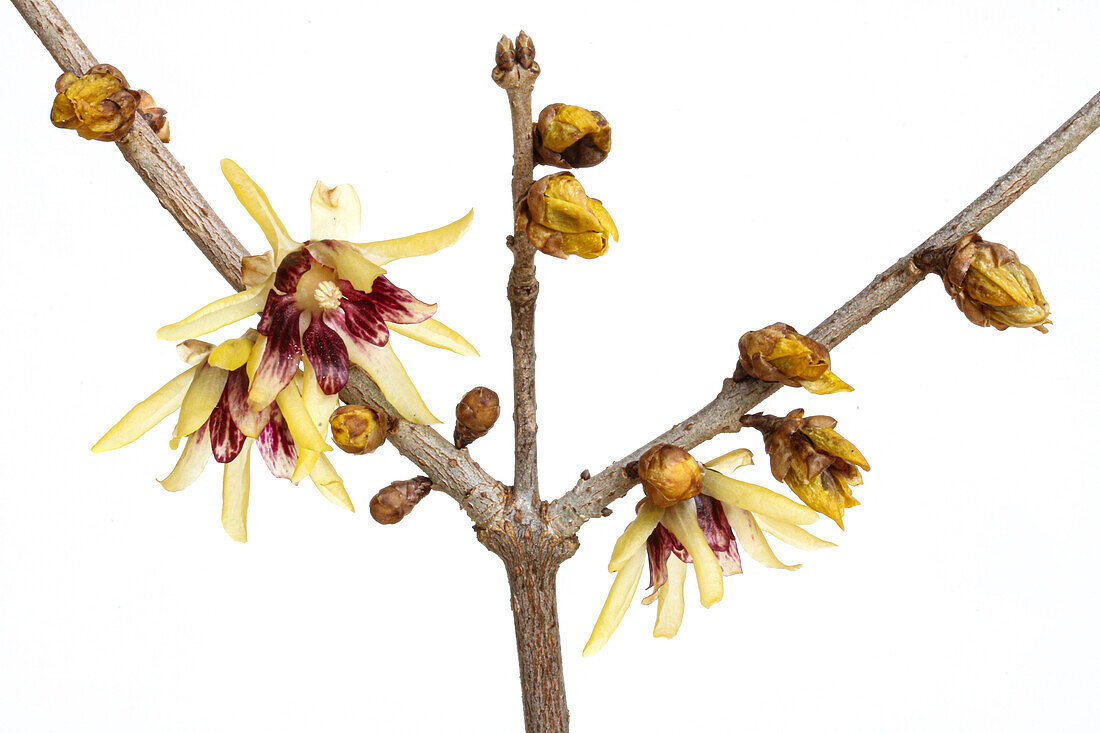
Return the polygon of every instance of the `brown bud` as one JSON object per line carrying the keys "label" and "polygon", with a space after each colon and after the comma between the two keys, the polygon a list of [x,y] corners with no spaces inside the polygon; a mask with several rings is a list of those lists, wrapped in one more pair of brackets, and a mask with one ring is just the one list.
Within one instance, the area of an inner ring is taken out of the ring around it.
{"label": "brown bud", "polygon": [[522,29],[516,38],[516,44],[515,57],[518,64],[525,69],[531,69],[535,64],[535,48],[532,40]]}
{"label": "brown bud", "polygon": [[540,115],[533,134],[536,162],[561,168],[582,168],[597,165],[607,157],[611,144],[611,128],[605,117],[597,111],[590,111],[579,106],[556,103],[545,108]]}
{"label": "brown bud", "polygon": [[515,51],[512,40],[503,34],[496,48],[496,55],[495,59],[497,68],[505,72],[512,70],[515,60]]}
{"label": "brown bud", "polygon": [[456,424],[454,434],[455,447],[463,448],[484,435],[493,427],[500,414],[500,406],[498,394],[486,387],[480,386],[468,392],[456,406]]}
{"label": "brown bud", "polygon": [[166,143],[170,142],[170,131],[165,109],[157,106],[152,96],[144,90],[138,90],[138,111],[150,126],[153,131],[162,142]]}
{"label": "brown bud", "polygon": [[369,506],[371,515],[379,524],[394,524],[400,521],[411,512],[418,502],[431,492],[431,480],[426,477],[418,477],[407,481],[396,481],[380,491],[371,499]]}
{"label": "brown bud", "polygon": [[99,64],[81,76],[71,73],[62,74],[54,85],[57,92],[51,112],[51,121],[55,126],[66,129],[75,129],[80,136],[87,139],[113,142],[119,140],[129,132],[136,114],[139,93],[129,89],[126,79],[118,69],[106,64]]}
{"label": "brown bud", "polygon": [[609,238],[618,239],[618,231],[612,218],[599,200],[588,197],[579,181],[571,173],[563,172],[544,177],[533,184],[517,209],[516,227],[526,232],[532,244],[540,251],[563,259],[572,253],[589,260],[607,253]]}
{"label": "brown bud", "polygon": [[333,412],[329,420],[332,431],[333,441],[337,447],[348,453],[359,455],[373,452],[385,442],[390,420],[385,414],[365,405],[345,405]]}
{"label": "brown bud", "polygon": [[984,241],[976,232],[965,236],[952,251],[942,275],[946,290],[969,320],[979,326],[990,326],[1003,331],[1010,327],[1033,328],[1046,334],[1050,310],[1033,272],[1021,262],[1015,252],[1000,244]]}
{"label": "brown bud", "polygon": [[739,339],[739,366],[749,375],[763,381],[797,387],[801,386],[816,394],[826,394],[853,389],[831,372],[829,352],[823,345],[801,334],[785,323],[776,323],[763,329],[748,332]]}
{"label": "brown bud", "polygon": [[669,444],[660,444],[649,449],[638,459],[637,472],[647,497],[658,507],[669,507],[678,502],[698,496],[702,489],[702,471],[699,464],[687,451]]}

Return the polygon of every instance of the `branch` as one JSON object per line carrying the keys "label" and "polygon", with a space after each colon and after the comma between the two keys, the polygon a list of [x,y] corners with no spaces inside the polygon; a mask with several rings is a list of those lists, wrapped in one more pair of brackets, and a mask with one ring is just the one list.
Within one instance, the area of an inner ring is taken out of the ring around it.
{"label": "branch", "polygon": [[[1100,94],[1098,94],[972,203],[915,249],[879,275],[864,289],[810,332],[809,336],[831,349],[901,298],[929,273],[925,264],[969,233],[981,230],[1100,126]],[[638,481],[627,468],[653,445],[666,442],[690,449],[719,434],[739,430],[741,416],[779,389],[779,385],[750,378],[743,381],[726,380],[719,395],[701,410],[593,477],[583,479],[570,491],[551,504],[551,521],[562,533],[573,534],[589,519],[599,516],[610,503],[624,496]]]}
{"label": "branch", "polygon": [[[165,208],[223,277],[237,290],[241,290],[241,259],[249,254],[218,216],[142,117],[138,115],[129,134],[116,144],[123,155]],[[370,404],[388,412],[394,425],[387,438],[404,456],[421,468],[433,481],[433,485],[456,499],[477,525],[486,526],[502,510],[507,493],[506,488],[490,476],[463,450],[458,450],[431,427],[412,424],[400,418],[370,379],[361,371],[355,368],[341,397],[347,402]],[[98,62],[96,58],[50,0],[11,0],[64,72],[84,73]]]}

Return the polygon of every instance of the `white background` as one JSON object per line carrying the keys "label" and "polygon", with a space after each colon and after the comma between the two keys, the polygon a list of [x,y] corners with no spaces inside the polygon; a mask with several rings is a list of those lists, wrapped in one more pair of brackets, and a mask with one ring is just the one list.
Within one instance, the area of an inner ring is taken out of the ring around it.
{"label": "white background", "polygon": [[[704,405],[734,367],[738,335],[781,319],[807,331],[981,192],[1097,92],[1096,3],[393,3],[193,0],[170,4],[70,0],[61,6],[100,60],[115,64],[169,110],[175,153],[215,208],[253,253],[265,244],[219,174],[218,159],[231,155],[264,186],[293,234],[306,237],[312,183],[355,182],[366,205],[364,238],[382,239],[440,225],[476,206],[477,222],[458,248],[390,270],[480,348],[483,358],[466,360],[406,341],[397,347],[428,401],[442,417],[467,388],[486,383],[511,402],[506,281],[511,142],[505,95],[489,79],[495,40],[522,27],[534,36],[542,68],[534,107],[561,100],[600,109],[614,125],[612,156],[580,179],[615,215],[623,240],[599,261],[539,259],[538,382],[543,493],[551,498]],[[11,7],[0,7],[0,66],[5,74],[0,170],[4,292],[0,512],[0,731],[184,731],[519,730],[522,716],[505,575],[447,496],[430,496],[404,524],[380,528],[365,511],[374,490],[417,472],[388,446],[371,457],[336,456],[360,512],[344,514],[312,490],[269,479],[255,461],[247,545],[233,544],[220,528],[218,470],[176,496],[156,485],[176,460],[167,446],[171,420],[135,445],[97,457],[87,449],[125,410],[182,369],[170,344],[154,340],[154,329],[229,291],[112,147],[48,125],[56,66]],[[637,494],[582,530],[582,549],[560,572],[562,634],[574,731],[632,728],[762,731],[1095,730],[1099,599],[1096,589],[1097,341],[1100,141],[1090,140],[982,233],[1016,250],[1037,273],[1054,310],[1050,335],[971,326],[932,278],[834,352],[834,367],[857,391],[825,398],[785,389],[766,408],[832,414],[873,465],[843,532],[816,525],[840,546],[813,554],[778,546],[782,558],[806,563],[796,574],[747,563],[712,610],[691,604],[675,641],[652,639],[653,608],[635,604],[610,644],[591,661],[579,655],[610,583],[605,561]],[[746,431],[699,447],[702,460],[743,445],[759,457],[740,477],[772,486],[758,435]],[[490,472],[510,476],[509,409],[497,430],[472,450]]]}

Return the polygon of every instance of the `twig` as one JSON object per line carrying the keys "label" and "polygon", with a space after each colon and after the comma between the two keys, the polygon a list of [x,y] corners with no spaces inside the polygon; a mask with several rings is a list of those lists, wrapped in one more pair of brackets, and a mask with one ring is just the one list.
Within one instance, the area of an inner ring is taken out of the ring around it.
{"label": "twig", "polygon": [[[918,247],[875,278],[867,287],[822,322],[808,335],[831,349],[896,302],[929,273],[921,265],[969,233],[981,230],[1100,126],[1100,94],[1098,94],[979,197]],[[552,503],[550,515],[552,524],[564,534],[573,534],[589,519],[599,516],[610,503],[624,496],[638,481],[625,469],[652,445],[667,442],[689,449],[721,433],[740,430],[739,418],[750,409],[778,390],[778,386],[751,379],[738,382],[728,379],[717,397],[698,412],[591,478],[581,480],[571,491]]]}
{"label": "twig", "polygon": [[[139,114],[128,135],[117,143],[123,155],[163,205],[222,276],[237,290],[242,289],[240,259],[249,254],[217,215],[186,174],[181,166]],[[365,402],[388,411],[395,426],[388,436],[391,443],[430,477],[434,486],[455,498],[477,525],[486,526],[502,511],[507,492],[503,485],[491,477],[463,450],[459,451],[432,428],[413,424],[401,419],[366,375],[354,369],[342,397],[349,402]],[[12,0],[14,5],[64,72],[84,73],[98,61],[51,0]]]}

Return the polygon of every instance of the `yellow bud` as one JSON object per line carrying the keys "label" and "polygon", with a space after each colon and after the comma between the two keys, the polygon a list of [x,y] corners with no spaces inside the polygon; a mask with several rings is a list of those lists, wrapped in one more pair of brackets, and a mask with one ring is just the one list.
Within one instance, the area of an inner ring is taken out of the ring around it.
{"label": "yellow bud", "polygon": [[767,382],[775,382],[791,386],[803,386],[813,393],[822,394],[845,391],[853,389],[830,371],[830,356],[824,346],[814,340],[800,334],[787,324],[777,323],[762,329],[744,334],[739,341],[740,365],[749,375]]}
{"label": "yellow bud", "polygon": [[702,489],[702,471],[699,464],[687,451],[669,444],[660,444],[649,449],[639,458],[637,472],[647,496],[657,507],[669,507],[678,502],[698,496]]}
{"label": "yellow bud", "polygon": [[125,78],[120,71],[110,65],[102,64],[94,67],[83,76],[67,73],[60,76],[55,85],[57,92],[51,112],[51,121],[58,128],[75,129],[82,138],[105,141],[117,141],[126,135],[132,126],[137,109],[140,93],[129,89]]}
{"label": "yellow bud", "polygon": [[1032,271],[1021,262],[1013,251],[1000,244],[984,241],[979,235],[972,233],[963,238],[952,252],[943,276],[946,289],[969,320],[981,326],[992,326],[1002,331],[1010,327],[1031,327],[1045,333],[1049,322],[1049,306]]}
{"label": "yellow bud", "polygon": [[572,168],[591,167],[601,162],[607,157],[611,144],[611,127],[602,114],[577,106],[557,103],[544,108],[534,129],[534,142],[537,162],[561,168]]}
{"label": "yellow bud", "polygon": [[389,421],[386,415],[364,405],[345,405],[333,412],[329,420],[334,442],[338,448],[348,453],[359,455],[373,452],[385,442]]}
{"label": "yellow bud", "polygon": [[618,239],[618,231],[611,216],[599,200],[589,198],[578,180],[571,173],[559,173],[541,179],[533,184],[519,206],[516,219],[517,228],[526,231],[531,243],[540,251],[563,259],[572,253],[585,258],[595,258],[607,252],[609,238]]}

